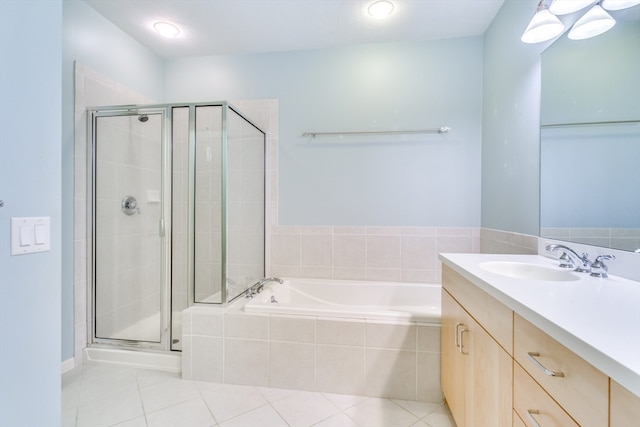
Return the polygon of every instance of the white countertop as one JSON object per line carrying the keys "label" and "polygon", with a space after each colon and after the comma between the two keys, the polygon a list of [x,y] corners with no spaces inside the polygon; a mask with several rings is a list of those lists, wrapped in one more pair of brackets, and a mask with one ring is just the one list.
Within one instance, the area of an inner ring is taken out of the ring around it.
{"label": "white countertop", "polygon": [[479,263],[490,261],[522,262],[557,267],[559,261],[536,255],[458,254],[439,254],[442,262],[538,327],[636,395],[640,397],[640,282],[613,276],[604,279],[592,277],[584,273],[575,273],[581,280],[567,282],[539,281],[508,277],[483,270]]}

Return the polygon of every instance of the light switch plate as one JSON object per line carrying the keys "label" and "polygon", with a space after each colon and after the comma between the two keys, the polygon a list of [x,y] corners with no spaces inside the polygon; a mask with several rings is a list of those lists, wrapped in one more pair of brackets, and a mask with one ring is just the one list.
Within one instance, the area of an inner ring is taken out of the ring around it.
{"label": "light switch plate", "polygon": [[15,217],[11,219],[11,255],[21,255],[33,253],[50,251],[50,217]]}

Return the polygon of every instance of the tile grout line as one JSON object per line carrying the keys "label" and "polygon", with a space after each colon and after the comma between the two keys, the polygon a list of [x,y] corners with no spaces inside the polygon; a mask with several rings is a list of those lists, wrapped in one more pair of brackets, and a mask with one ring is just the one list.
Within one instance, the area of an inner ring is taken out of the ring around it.
{"label": "tile grout line", "polygon": [[133,372],[136,383],[136,387],[142,410],[145,423],[148,427],[147,411],[146,413],[144,402],[142,398],[141,388],[138,379],[137,371],[134,368]]}
{"label": "tile grout line", "polygon": [[[215,423],[215,426],[219,426],[219,423],[217,418],[215,415],[207,402],[197,381],[194,381],[195,382],[195,386],[201,399]],[[184,380],[187,381],[192,381],[194,380]]]}

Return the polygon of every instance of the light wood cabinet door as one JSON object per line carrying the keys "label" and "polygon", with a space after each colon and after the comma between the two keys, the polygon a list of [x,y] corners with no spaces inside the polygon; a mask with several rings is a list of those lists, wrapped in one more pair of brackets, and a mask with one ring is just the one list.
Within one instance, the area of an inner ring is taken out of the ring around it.
{"label": "light wood cabinet door", "polygon": [[467,359],[460,347],[459,342],[464,324],[467,317],[465,312],[449,294],[443,288],[442,292],[441,327],[441,385],[444,395],[457,426],[466,426],[465,411],[467,389],[465,384],[467,367],[466,368]]}
{"label": "light wood cabinet door", "polygon": [[610,427],[640,427],[640,398],[626,389],[616,382],[611,379],[610,392]]}
{"label": "light wood cabinet door", "polygon": [[470,414],[473,423],[467,425],[488,426],[510,426],[512,422],[512,358],[478,323],[470,321],[470,334],[472,345],[469,356],[472,360],[473,371],[470,376],[471,383],[469,389],[471,397]]}
{"label": "light wood cabinet door", "polygon": [[494,426],[509,427],[512,423],[512,357],[443,289],[442,299],[441,368],[442,389],[453,416],[458,426]]}

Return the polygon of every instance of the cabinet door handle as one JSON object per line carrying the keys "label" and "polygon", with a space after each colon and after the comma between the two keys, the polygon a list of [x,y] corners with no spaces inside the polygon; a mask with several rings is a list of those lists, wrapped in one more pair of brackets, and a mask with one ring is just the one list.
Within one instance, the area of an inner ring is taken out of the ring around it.
{"label": "cabinet door handle", "polygon": [[559,372],[552,371],[548,369],[539,362],[535,357],[539,357],[541,355],[537,352],[528,352],[527,354],[529,359],[533,362],[535,366],[546,374],[546,375],[554,377],[564,377],[564,376],[563,372],[557,371]]}
{"label": "cabinet door handle", "polygon": [[527,411],[527,416],[529,420],[533,425],[535,427],[540,427],[540,425],[536,420],[533,415],[534,414],[539,414],[539,410],[529,409]]}
{"label": "cabinet door handle", "polygon": [[463,333],[468,332],[469,332],[469,330],[465,328],[460,330],[460,341],[459,352],[464,355],[468,355],[469,354],[468,352],[464,352],[463,335]]}
{"label": "cabinet door handle", "polygon": [[455,326],[455,343],[456,347],[460,348],[461,344],[460,343],[460,334],[459,327],[465,325],[462,323],[457,323]]}

